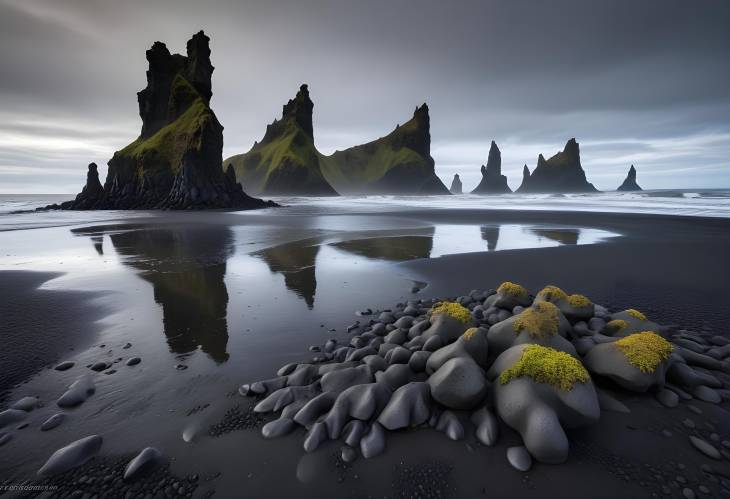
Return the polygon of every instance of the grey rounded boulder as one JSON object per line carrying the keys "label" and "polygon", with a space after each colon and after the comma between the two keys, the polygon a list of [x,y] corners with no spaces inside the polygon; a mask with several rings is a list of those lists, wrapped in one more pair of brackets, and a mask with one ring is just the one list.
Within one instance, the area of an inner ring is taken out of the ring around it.
{"label": "grey rounded boulder", "polygon": [[483,371],[471,357],[460,357],[447,360],[427,381],[430,387],[433,399],[448,408],[459,410],[466,410],[471,409],[480,403],[484,398],[488,389],[488,383]]}

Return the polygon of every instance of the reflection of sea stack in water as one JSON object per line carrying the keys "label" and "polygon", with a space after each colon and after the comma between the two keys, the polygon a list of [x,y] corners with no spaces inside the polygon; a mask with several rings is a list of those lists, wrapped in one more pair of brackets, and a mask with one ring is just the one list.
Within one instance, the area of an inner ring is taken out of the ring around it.
{"label": "reflection of sea stack in water", "polygon": [[[144,229],[110,233],[109,236],[117,253],[122,256],[122,262],[140,271],[140,276],[152,284],[155,301],[161,305],[164,331],[170,350],[175,353],[182,354],[194,351],[199,347],[215,361],[220,363],[228,360],[227,346],[228,336],[227,311],[228,295],[225,283],[226,263],[233,251],[233,236],[228,228],[211,226],[206,228],[184,229]],[[94,237],[99,235],[92,228],[76,231]]]}
{"label": "reflection of sea stack in water", "polygon": [[460,179],[459,174],[455,174],[450,188],[450,192],[453,194],[462,194],[462,183]]}
{"label": "reflection of sea stack in water", "polygon": [[139,137],[114,155],[108,163],[108,173],[104,187],[100,189],[95,164],[90,165],[86,186],[75,200],[47,207],[53,209],[194,209],[216,208],[249,209],[274,205],[246,195],[232,176],[225,174],[221,168],[223,140],[223,128],[209,105],[212,94],[211,78],[214,69],[210,59],[209,39],[201,30],[188,41],[186,55],[171,54],[163,42],[155,42],[145,54],[150,65],[147,74],[147,87],[138,93],[139,113],[142,120],[142,129]]}
{"label": "reflection of sea stack in water", "polygon": [[563,151],[559,152],[546,161],[541,153],[538,158],[537,165],[531,174],[525,165],[523,173],[523,181],[517,192],[524,193],[566,193],[597,192],[596,188],[588,182],[580,161],[580,154],[579,145],[573,137],[567,142]]}
{"label": "reflection of sea stack in water", "polygon": [[498,243],[500,232],[500,226],[482,226],[481,231],[482,239],[487,242],[487,247],[488,251],[494,251],[496,248]]}
{"label": "reflection of sea stack in water", "polygon": [[265,249],[254,254],[266,263],[271,272],[283,274],[286,287],[304,300],[309,308],[313,308],[316,291],[316,259],[319,252],[319,244],[297,241]]}
{"label": "reflection of sea stack in water", "polygon": [[356,255],[379,260],[386,260],[396,262],[425,258],[429,258],[433,247],[433,241],[434,227],[422,231],[423,235],[391,236],[349,240],[331,244],[332,246]]}
{"label": "reflection of sea stack in water", "polygon": [[638,184],[636,180],[636,176],[637,172],[633,164],[629,170],[627,176],[623,182],[617,189],[617,191],[629,192],[632,191],[641,191],[642,189]]}
{"label": "reflection of sea stack in water", "polygon": [[501,173],[501,153],[495,142],[492,140],[486,166],[482,165],[481,168],[482,179],[478,185],[472,192],[474,194],[499,194],[512,192],[508,185],[507,177]]}
{"label": "reflection of sea stack in water", "polygon": [[539,237],[543,237],[557,242],[564,245],[575,245],[578,241],[579,231],[572,229],[559,229],[537,228],[531,228],[530,230]]}

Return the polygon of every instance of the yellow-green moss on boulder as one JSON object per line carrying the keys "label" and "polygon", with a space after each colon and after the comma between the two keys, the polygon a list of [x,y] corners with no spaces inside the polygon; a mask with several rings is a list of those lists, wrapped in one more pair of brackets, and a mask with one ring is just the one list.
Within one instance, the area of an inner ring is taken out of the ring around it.
{"label": "yellow-green moss on boulder", "polygon": [[528,332],[531,336],[542,338],[558,334],[559,320],[559,312],[556,306],[549,302],[539,302],[519,314],[513,324],[513,328],[516,333]]}
{"label": "yellow-green moss on boulder", "polygon": [[616,348],[626,357],[629,363],[646,373],[654,373],[660,364],[668,359],[672,352],[673,348],[672,344],[657,334],[646,330],[645,332],[635,333],[618,340],[612,344]]}
{"label": "yellow-green moss on boulder", "polygon": [[443,314],[453,318],[463,323],[468,323],[472,321],[472,317],[469,310],[458,303],[444,301],[446,302],[441,302],[432,308],[431,313],[432,316]]}
{"label": "yellow-green moss on boulder", "polygon": [[587,382],[590,378],[589,374],[580,361],[567,353],[539,345],[528,345],[524,349],[519,360],[509,368],[503,371],[499,377],[499,382],[504,385],[516,378],[527,376],[539,383],[544,383],[563,390],[571,390],[576,383]]}

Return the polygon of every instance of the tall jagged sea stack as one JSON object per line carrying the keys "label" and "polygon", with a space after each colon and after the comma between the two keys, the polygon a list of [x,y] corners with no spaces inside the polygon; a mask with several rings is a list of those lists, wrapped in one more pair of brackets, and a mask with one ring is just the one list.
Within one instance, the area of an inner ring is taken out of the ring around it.
{"label": "tall jagged sea stack", "polygon": [[596,188],[588,182],[580,161],[580,154],[579,145],[573,137],[566,144],[565,148],[547,160],[540,154],[535,168],[531,174],[525,165],[523,173],[523,181],[517,192],[524,193],[578,193],[597,192]]}
{"label": "tall jagged sea stack", "polygon": [[482,165],[481,168],[482,179],[478,185],[472,192],[474,194],[499,194],[512,192],[508,185],[506,176],[501,174],[501,153],[496,143],[492,140],[486,166]]}
{"label": "tall jagged sea stack", "polygon": [[223,172],[220,167],[222,158],[223,128],[210,107],[212,92],[211,77],[214,69],[210,60],[209,38],[201,30],[187,42],[187,55],[171,54],[163,42],[155,42],[146,54],[149,65],[147,73],[147,87],[138,93],[139,114],[142,119],[142,129],[139,137],[126,147],[116,152],[108,164],[108,174],[103,189],[99,189],[96,165],[90,165],[86,186],[76,199],[50,208],[71,209],[204,209],[208,208],[249,209],[274,205],[245,195],[232,172]]}

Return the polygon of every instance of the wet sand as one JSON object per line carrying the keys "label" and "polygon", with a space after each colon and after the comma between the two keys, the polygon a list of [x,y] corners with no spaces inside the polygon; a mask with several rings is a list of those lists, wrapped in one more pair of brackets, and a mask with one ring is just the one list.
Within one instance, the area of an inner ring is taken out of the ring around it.
{"label": "wet sand", "polygon": [[[143,360],[137,371],[117,366],[115,375],[98,375],[97,393],[70,415],[69,423],[43,435],[36,427],[48,413],[39,408],[31,414],[31,425],[0,449],[0,479],[18,481],[30,478],[54,449],[94,432],[104,435],[103,456],[128,456],[151,444],[173,459],[172,471],[178,476],[216,477],[198,482],[196,497],[214,489],[216,497],[429,497],[649,497],[669,486],[669,497],[679,497],[685,482],[702,498],[721,495],[723,475],[702,473],[701,465],[710,463],[717,472],[730,477],[728,460],[712,461],[689,446],[684,419],[691,418],[703,433],[717,432],[721,439],[730,439],[728,401],[716,405],[694,400],[666,410],[649,395],[615,394],[633,411],[629,414],[604,412],[598,426],[570,433],[572,451],[568,462],[560,466],[537,465],[527,474],[514,471],[505,460],[506,447],[519,443],[518,436],[503,425],[498,445],[489,449],[477,443],[470,430],[465,441],[453,442],[434,430],[411,430],[388,435],[386,454],[346,466],[336,458],[340,444],[331,441],[310,455],[301,450],[302,432],[274,440],[263,440],[255,423],[233,422],[231,431],[213,438],[207,433],[234,406],[245,414],[252,402],[235,394],[238,384],[272,376],[283,363],[311,359],[307,347],[333,336],[346,342],[345,327],[355,320],[355,309],[384,308],[414,297],[447,297],[495,287],[505,280],[518,281],[534,291],[550,283],[614,309],[636,307],[661,324],[675,324],[707,334],[727,335],[729,294],[723,278],[730,274],[730,221],[720,219],[586,213],[417,210],[311,213],[306,209],[250,215],[215,213],[166,214],[135,218],[134,230],[121,233],[115,222],[104,222],[105,228],[75,230],[73,244],[91,248],[100,241],[105,257],[114,253],[121,264],[100,277],[69,280],[70,292],[98,292],[101,278],[117,291],[114,301],[75,299],[70,315],[84,323],[67,328],[70,318],[59,315],[64,330],[84,331],[105,304],[113,309],[92,348],[74,353],[77,367],[68,373],[42,372],[12,395],[38,394],[51,411],[55,399],[93,360],[140,355]],[[339,237],[343,242],[376,236],[419,235],[426,227],[442,224],[491,224],[597,228],[621,235],[596,244],[499,251],[485,252],[424,258],[423,241],[384,255],[377,244],[343,246],[364,258],[352,261],[317,242]],[[30,352],[39,345],[38,327],[20,326],[14,348]],[[48,346],[49,358],[65,359],[78,338],[67,333]],[[8,293],[27,310],[45,307],[40,291],[20,294],[13,285]],[[275,280],[275,288],[249,289],[263,278]],[[416,296],[410,292],[414,281],[427,284]],[[77,485],[80,490],[99,491],[92,486]],[[699,485],[707,486],[710,494],[699,493]],[[175,370],[176,363],[186,364],[187,370]],[[252,256],[237,261],[240,251]],[[194,435],[189,443],[180,437]]]}

